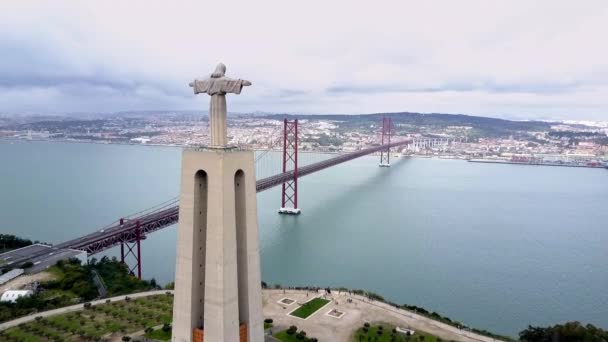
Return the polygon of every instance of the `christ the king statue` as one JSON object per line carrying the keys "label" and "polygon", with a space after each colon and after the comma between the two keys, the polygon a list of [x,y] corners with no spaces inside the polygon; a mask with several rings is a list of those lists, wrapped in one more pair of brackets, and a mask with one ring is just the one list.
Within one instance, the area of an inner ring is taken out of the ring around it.
{"label": "christ the king statue", "polygon": [[204,93],[211,96],[209,112],[210,124],[210,147],[215,148],[226,148],[228,143],[227,138],[227,128],[226,119],[227,111],[225,94],[229,93],[240,94],[243,87],[252,85],[250,81],[239,79],[233,79],[225,77],[226,67],[223,63],[219,63],[214,71],[209,78],[201,80],[196,79],[189,84],[193,89],[195,94]]}

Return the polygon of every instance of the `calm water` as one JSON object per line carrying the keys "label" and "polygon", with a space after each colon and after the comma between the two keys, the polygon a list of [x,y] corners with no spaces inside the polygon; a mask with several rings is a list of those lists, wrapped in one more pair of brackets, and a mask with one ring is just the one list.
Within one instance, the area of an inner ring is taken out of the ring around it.
{"label": "calm water", "polygon": [[[278,216],[279,190],[273,189],[258,195],[263,280],[288,285],[344,286],[372,290],[395,302],[420,305],[471,325],[500,333],[514,335],[528,324],[547,324],[576,319],[608,328],[608,170],[473,164],[461,161],[414,159],[402,159],[390,169],[377,168],[377,157],[365,157],[301,179],[300,201],[303,212],[299,217]],[[0,231],[55,243],[92,231],[122,216],[159,203],[178,194],[181,152],[179,148],[33,142],[0,141]],[[143,276],[165,283],[173,279],[176,231],[174,227],[151,235],[143,244]]]}

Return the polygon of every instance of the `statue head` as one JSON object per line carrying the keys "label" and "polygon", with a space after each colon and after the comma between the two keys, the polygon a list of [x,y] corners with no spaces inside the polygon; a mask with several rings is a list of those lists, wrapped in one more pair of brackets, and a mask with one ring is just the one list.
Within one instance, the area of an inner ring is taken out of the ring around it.
{"label": "statue head", "polygon": [[220,78],[225,76],[226,68],[226,67],[223,63],[219,63],[216,68],[214,72],[211,74],[211,78]]}

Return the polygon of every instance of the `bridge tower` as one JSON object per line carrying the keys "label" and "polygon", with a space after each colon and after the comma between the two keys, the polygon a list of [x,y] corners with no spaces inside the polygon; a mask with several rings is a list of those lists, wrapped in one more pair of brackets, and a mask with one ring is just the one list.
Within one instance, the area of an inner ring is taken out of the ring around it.
{"label": "bridge tower", "polygon": [[226,93],[240,94],[243,87],[251,85],[249,81],[225,77],[225,66],[220,63],[213,74],[208,78],[191,82],[195,94],[204,93],[211,97],[209,112],[210,122],[210,145],[206,148],[185,149],[182,154],[181,192],[180,196],[172,338],[173,342],[226,341],[264,342],[260,262],[258,240],[255,167],[253,152],[240,150],[228,145],[226,117]]}
{"label": "bridge tower", "polygon": [[284,119],[283,142],[283,148],[282,173],[293,171],[293,177],[282,184],[281,207],[278,212],[281,214],[299,215],[302,211],[298,207],[298,119],[292,120]]}
{"label": "bridge tower", "polygon": [[[126,264],[131,274],[137,275],[138,279],[142,279],[141,272],[142,269],[141,264],[141,240],[146,238],[142,236],[140,226],[140,222],[139,219],[136,223],[136,232],[135,239],[129,241],[125,241],[121,242],[120,246],[121,256],[121,263]],[[128,265],[126,261],[129,257],[134,260],[134,264],[131,266]],[[121,227],[124,223],[124,218],[120,218],[120,223]],[[127,250],[125,254],[125,246]]]}
{"label": "bridge tower", "polygon": [[381,145],[385,145],[385,140],[387,145],[386,150],[381,150],[380,155],[380,162],[379,167],[390,167],[390,146],[391,132],[392,120],[391,118],[383,117],[383,121],[381,135]]}

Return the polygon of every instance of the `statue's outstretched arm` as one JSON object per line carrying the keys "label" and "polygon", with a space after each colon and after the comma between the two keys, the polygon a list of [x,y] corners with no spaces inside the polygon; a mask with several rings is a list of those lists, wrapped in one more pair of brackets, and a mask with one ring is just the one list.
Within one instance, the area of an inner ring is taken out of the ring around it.
{"label": "statue's outstretched arm", "polygon": [[242,86],[251,86],[252,84],[250,81],[246,80],[242,80]]}

